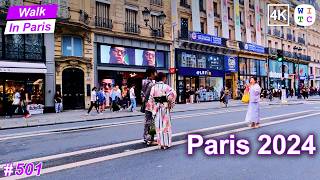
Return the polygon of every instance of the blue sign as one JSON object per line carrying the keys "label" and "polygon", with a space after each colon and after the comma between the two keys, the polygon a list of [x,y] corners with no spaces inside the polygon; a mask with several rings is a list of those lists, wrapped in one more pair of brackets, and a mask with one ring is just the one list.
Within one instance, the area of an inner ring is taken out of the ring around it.
{"label": "blue sign", "polygon": [[228,72],[238,72],[238,59],[237,57],[229,56],[225,56],[225,71]]}
{"label": "blue sign", "polygon": [[180,67],[178,70],[179,75],[186,76],[202,76],[219,77],[224,77],[224,71],[220,71],[211,69],[199,68]]}
{"label": "blue sign", "polygon": [[204,43],[206,44],[219,45],[219,46],[223,45],[222,38],[206,34],[204,34],[197,32],[191,32],[189,36],[190,36],[190,40],[196,42]]}
{"label": "blue sign", "polygon": [[243,43],[243,46],[240,46],[240,48],[245,50],[248,51],[259,53],[263,53],[264,55],[265,51],[265,47],[259,45],[247,43]]}

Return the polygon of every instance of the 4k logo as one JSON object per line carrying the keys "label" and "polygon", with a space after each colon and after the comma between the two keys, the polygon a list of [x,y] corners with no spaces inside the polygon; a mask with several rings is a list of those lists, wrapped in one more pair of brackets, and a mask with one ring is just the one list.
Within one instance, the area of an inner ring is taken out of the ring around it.
{"label": "4k logo", "polygon": [[268,4],[268,26],[287,26],[291,25],[289,23],[290,13],[289,4]]}

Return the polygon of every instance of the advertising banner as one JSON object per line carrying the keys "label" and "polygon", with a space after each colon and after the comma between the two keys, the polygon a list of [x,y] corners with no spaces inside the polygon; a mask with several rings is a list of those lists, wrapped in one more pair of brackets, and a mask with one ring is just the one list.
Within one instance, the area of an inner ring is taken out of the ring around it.
{"label": "advertising banner", "polygon": [[228,72],[238,72],[238,59],[237,57],[229,56],[225,56],[225,71]]}
{"label": "advertising banner", "polygon": [[245,27],[246,37],[246,41],[247,43],[251,43],[252,42],[251,37],[251,33],[250,18],[249,14],[250,14],[249,4],[249,0],[244,0],[244,4],[245,18]]}
{"label": "advertising banner", "polygon": [[208,0],[206,1],[207,9],[207,33],[210,35],[215,35],[214,28],[214,13],[213,0]]}
{"label": "advertising banner", "polygon": [[164,67],[165,65],[165,53],[163,52],[158,52],[155,56],[155,51],[151,50],[146,50],[130,48],[115,46],[101,45],[100,48],[100,63],[104,64],[119,64],[123,65],[144,66],[149,66]]}
{"label": "advertising banner", "polygon": [[241,35],[241,31],[240,16],[239,4],[239,0],[234,0],[234,14],[235,30],[235,39],[236,41],[240,41],[242,40]]}
{"label": "advertising banner", "polygon": [[200,13],[199,0],[192,0],[192,19],[193,31],[200,32],[201,32],[200,16]]}
{"label": "advertising banner", "polygon": [[229,27],[228,20],[229,22],[228,17],[228,7],[227,9],[228,4],[228,0],[221,0],[221,13],[222,29],[222,35],[224,38],[228,38],[229,40]]}
{"label": "advertising banner", "polygon": [[[260,3],[259,0],[256,0],[255,1],[255,21],[256,37],[256,42],[258,45],[262,45],[261,38],[261,23],[260,8]],[[260,0],[262,2],[264,1],[262,0]]]}

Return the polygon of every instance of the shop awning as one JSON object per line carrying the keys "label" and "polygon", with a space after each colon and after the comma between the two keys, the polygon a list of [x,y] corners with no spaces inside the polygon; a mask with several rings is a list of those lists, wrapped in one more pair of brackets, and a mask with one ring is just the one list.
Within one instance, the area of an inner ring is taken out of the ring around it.
{"label": "shop awning", "polygon": [[14,62],[0,61],[0,72],[11,73],[40,73],[42,74],[47,72],[47,69],[44,63],[34,63],[18,62]]}

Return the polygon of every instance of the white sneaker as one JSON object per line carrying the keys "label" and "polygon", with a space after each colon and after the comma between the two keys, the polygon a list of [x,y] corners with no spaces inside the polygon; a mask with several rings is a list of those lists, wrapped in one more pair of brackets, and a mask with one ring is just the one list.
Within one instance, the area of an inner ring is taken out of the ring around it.
{"label": "white sneaker", "polygon": [[87,113],[84,115],[88,116],[91,114]]}
{"label": "white sneaker", "polygon": [[98,115],[103,115],[103,113],[98,113]]}

